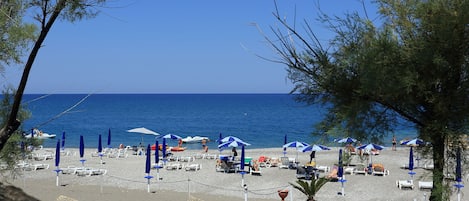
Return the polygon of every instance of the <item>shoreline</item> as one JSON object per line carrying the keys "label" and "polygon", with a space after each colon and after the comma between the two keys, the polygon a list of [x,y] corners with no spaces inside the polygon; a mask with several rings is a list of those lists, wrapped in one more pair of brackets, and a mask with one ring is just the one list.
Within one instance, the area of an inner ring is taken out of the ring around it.
{"label": "shoreline", "polygon": [[[43,200],[59,200],[60,196],[65,196],[64,200],[126,200],[130,199],[141,200],[160,198],[164,200],[204,200],[208,201],[223,200],[239,200],[245,197],[245,190],[242,186],[242,176],[238,173],[225,173],[215,171],[216,159],[196,159],[190,162],[179,162],[185,165],[197,163],[201,165],[201,169],[197,171],[158,169],[158,175],[156,170],[152,169],[150,174],[155,177],[159,176],[163,180],[151,179],[150,187],[151,193],[147,193],[147,181],[144,177],[145,157],[141,156],[130,155],[126,158],[103,158],[106,164],[100,164],[100,158],[90,156],[97,149],[85,149],[85,166],[106,169],[107,173],[102,176],[80,176],[63,174],[59,175],[60,186],[55,186],[56,178],[54,160],[38,161],[30,161],[34,163],[46,163],[50,165],[50,169],[33,171],[25,171],[25,175],[11,182],[16,186],[22,189],[29,194]],[[347,182],[344,183],[346,196],[341,196],[337,194],[341,189],[341,182],[328,182],[317,194],[316,199],[324,201],[333,200],[422,200],[425,194],[429,198],[430,190],[419,190],[417,181],[431,181],[431,171],[420,168],[413,170],[417,173],[414,177],[415,189],[402,189],[396,188],[396,180],[409,180],[408,170],[400,169],[408,160],[408,148],[399,146],[396,152],[386,148],[377,155],[372,157],[374,162],[383,164],[390,172],[388,176],[358,175],[346,175]],[[248,188],[247,195],[249,200],[279,200],[277,190],[290,189],[290,195],[285,200],[305,200],[305,196],[288,184],[296,181],[296,170],[272,168],[261,168],[261,176],[257,176],[248,174],[244,175],[244,181]],[[315,152],[317,165],[332,166],[337,163],[339,147],[331,147],[330,151]],[[256,159],[260,156],[279,157],[283,156],[281,148],[250,149],[246,148],[246,156]],[[77,153],[78,149],[70,149],[71,155],[61,157],[60,167],[75,166],[81,166]],[[200,154],[202,150],[187,150],[183,152],[175,152],[174,155],[182,157]],[[309,153],[298,153],[298,158],[301,164],[305,164],[309,159]],[[296,157],[296,152],[294,148],[287,148],[287,157]],[[359,159],[353,158],[352,164],[360,163]],[[224,150],[221,154],[230,155],[230,150]],[[469,195],[469,191],[463,188],[463,195]],[[210,150],[209,154],[220,154],[215,150]],[[419,160],[421,166],[429,160]],[[329,173],[320,173],[320,176],[325,176]]]}

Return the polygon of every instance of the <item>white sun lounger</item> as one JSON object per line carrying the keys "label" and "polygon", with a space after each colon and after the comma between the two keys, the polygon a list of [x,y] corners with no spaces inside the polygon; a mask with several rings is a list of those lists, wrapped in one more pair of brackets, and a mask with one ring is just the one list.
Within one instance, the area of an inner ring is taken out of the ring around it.
{"label": "white sun lounger", "polygon": [[405,188],[409,188],[413,189],[414,187],[413,180],[397,180],[396,182],[396,186],[400,189]]}
{"label": "white sun lounger", "polygon": [[419,181],[418,186],[419,184],[419,188],[420,190],[425,189],[432,189],[433,187],[433,182],[431,181],[425,182],[427,181]]}
{"label": "white sun lounger", "polygon": [[190,164],[186,166],[185,169],[186,171],[193,170],[191,171],[196,171],[201,169],[201,164]]}

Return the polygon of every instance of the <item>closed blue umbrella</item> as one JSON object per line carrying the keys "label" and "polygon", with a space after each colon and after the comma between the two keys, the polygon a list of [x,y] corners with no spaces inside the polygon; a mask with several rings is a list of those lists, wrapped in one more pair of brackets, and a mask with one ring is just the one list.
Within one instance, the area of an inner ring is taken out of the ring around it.
{"label": "closed blue umbrella", "polygon": [[98,137],[98,153],[101,153],[102,151],[102,138],[100,134]]}
{"label": "closed blue umbrella", "polygon": [[59,169],[60,157],[60,138],[57,142],[56,146],[55,161],[56,170],[54,170],[56,173],[56,186],[59,186],[59,173],[61,170]]}
{"label": "closed blue umbrella", "polygon": [[410,147],[409,158],[409,162],[408,167],[409,171],[409,175],[411,175],[411,179],[413,179],[413,175],[417,174],[411,170],[415,169],[414,168],[413,150],[413,147]]}
{"label": "closed blue umbrella", "polygon": [[342,177],[343,175],[343,164],[342,153],[342,149],[339,149],[339,154],[338,167],[338,171],[337,175],[338,177]]}
{"label": "closed blue umbrella", "polygon": [[55,166],[58,168],[60,161],[60,140],[58,140],[57,143],[56,147],[55,160]]}
{"label": "closed blue umbrella", "polygon": [[158,164],[159,162],[159,151],[158,140],[156,140],[155,145],[155,163]]}
{"label": "closed blue umbrella", "polygon": [[[287,138],[287,134],[285,134],[284,137],[284,144],[287,144],[288,143]],[[283,146],[283,151],[284,157],[286,154],[286,149],[288,148],[284,147]]]}
{"label": "closed blue umbrella", "polygon": [[103,164],[102,157],[103,156],[102,149],[102,139],[101,135],[99,135],[98,140],[98,153],[100,157],[101,164]]}
{"label": "closed blue umbrella", "polygon": [[80,157],[81,158],[80,161],[84,167],[84,162],[87,161],[83,158],[84,156],[84,139],[82,135],[80,137],[79,151]]}
{"label": "closed blue umbrella", "polygon": [[344,196],[345,196],[344,187],[344,182],[346,182],[345,177],[344,179],[343,168],[343,161],[342,157],[343,153],[342,154],[342,149],[339,149],[339,153],[338,170],[337,175],[340,180],[339,180],[341,183],[341,195]]}
{"label": "closed blue umbrella", "polygon": [[150,192],[150,179],[153,178],[150,174],[151,164],[151,147],[149,143],[146,150],[146,156],[145,173],[147,174],[144,178],[148,179],[147,180],[147,191]]}
{"label": "closed blue umbrella", "polygon": [[241,154],[241,162],[240,167],[241,171],[245,172],[244,171],[245,165],[244,160],[245,162],[245,147],[243,144]]}
{"label": "closed blue umbrella", "polygon": [[151,151],[150,153],[151,148],[149,144],[148,144],[146,152],[146,160],[145,173],[149,174],[150,173],[151,165]]}
{"label": "closed blue umbrella", "polygon": [[65,131],[63,131],[62,136],[61,149],[64,150],[65,146]]}
{"label": "closed blue umbrella", "polygon": [[164,164],[166,161],[166,138],[163,138],[162,148],[163,160]]}
{"label": "closed blue umbrella", "polygon": [[159,166],[159,146],[158,142],[159,144],[158,140],[156,140],[155,145],[155,164],[157,164],[153,167],[156,168],[157,172],[157,181],[159,181],[159,169],[163,167]]}
{"label": "closed blue umbrella", "polygon": [[242,175],[242,184],[240,185],[244,186],[244,178],[245,170],[244,172],[245,164],[245,147],[246,146],[242,145],[241,158],[240,168],[241,170],[240,174]]}
{"label": "closed blue umbrella", "polygon": [[108,131],[107,146],[109,148],[111,148],[111,130],[109,127]]}
{"label": "closed blue umbrella", "polygon": [[458,147],[456,155],[456,178],[457,184],[453,185],[457,188],[458,188],[457,198],[458,200],[459,201],[461,200],[461,196],[460,189],[464,187],[464,186],[465,185],[461,184],[462,180],[462,172],[461,155],[461,149],[462,148]]}

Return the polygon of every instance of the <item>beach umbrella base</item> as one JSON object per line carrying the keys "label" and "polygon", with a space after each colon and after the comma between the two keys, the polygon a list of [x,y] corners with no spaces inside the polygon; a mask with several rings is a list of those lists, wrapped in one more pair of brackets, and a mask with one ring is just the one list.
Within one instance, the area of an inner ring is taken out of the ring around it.
{"label": "beach umbrella base", "polygon": [[56,173],[56,186],[59,186],[59,172],[63,171],[57,167],[57,169],[53,171],[57,172]]}
{"label": "beach umbrella base", "polygon": [[338,195],[346,196],[345,195],[344,183],[348,181],[347,180],[342,178],[338,181],[341,182],[341,192],[338,192]]}
{"label": "beach umbrella base", "polygon": [[147,176],[143,177],[147,179],[147,192],[150,193],[150,180],[154,177],[150,175],[145,175]]}

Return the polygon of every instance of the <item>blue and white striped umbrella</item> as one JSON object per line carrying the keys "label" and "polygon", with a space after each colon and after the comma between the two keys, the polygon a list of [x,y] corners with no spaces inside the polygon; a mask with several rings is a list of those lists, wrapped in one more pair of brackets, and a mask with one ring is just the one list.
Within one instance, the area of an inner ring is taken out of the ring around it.
{"label": "blue and white striped umbrella", "polygon": [[414,139],[405,141],[400,144],[402,145],[413,146],[417,146],[425,144],[424,141],[418,138],[416,138]]}
{"label": "blue and white striped umbrella", "polygon": [[237,137],[231,136],[226,136],[228,137],[223,137],[225,138],[221,139],[222,144],[223,143],[231,141],[239,141],[243,142],[243,140],[242,140]]}
{"label": "blue and white striped umbrella", "polygon": [[[371,143],[369,144],[368,144],[357,147],[357,149],[371,150],[372,149],[381,150],[385,147],[384,146],[378,145]],[[372,154],[370,154],[370,164],[373,164],[372,159]]]}
{"label": "blue and white striped umbrella", "polygon": [[245,142],[241,140],[236,140],[238,141],[228,141],[223,143],[219,145],[218,144],[218,148],[234,147],[245,146],[249,146],[250,144]]}
{"label": "blue and white striped umbrella", "polygon": [[330,150],[330,148],[326,146],[322,145],[318,145],[315,144],[311,145],[310,145],[303,148],[298,151],[304,152],[313,151],[317,151]]}
{"label": "blue and white striped umbrella", "polygon": [[304,142],[294,141],[283,145],[284,148],[292,147],[295,148],[302,148],[310,145]]}
{"label": "blue and white striped umbrella", "polygon": [[172,134],[169,134],[162,136],[162,138],[171,139],[177,139],[175,140],[179,139],[182,139],[180,136]]}
{"label": "blue and white striped umbrella", "polygon": [[357,147],[357,149],[361,149],[370,150],[372,149],[381,150],[385,147],[384,146],[378,145],[371,143],[369,144],[367,144]]}
{"label": "blue and white striped umbrella", "polygon": [[296,148],[297,152],[296,153],[296,161],[298,161],[298,148],[301,148],[309,146],[310,145],[304,142],[294,141],[283,145],[283,148],[286,148],[291,147]]}
{"label": "blue and white striped umbrella", "polygon": [[352,143],[358,141],[354,138],[348,137],[340,139],[333,140],[336,142],[339,143]]}

